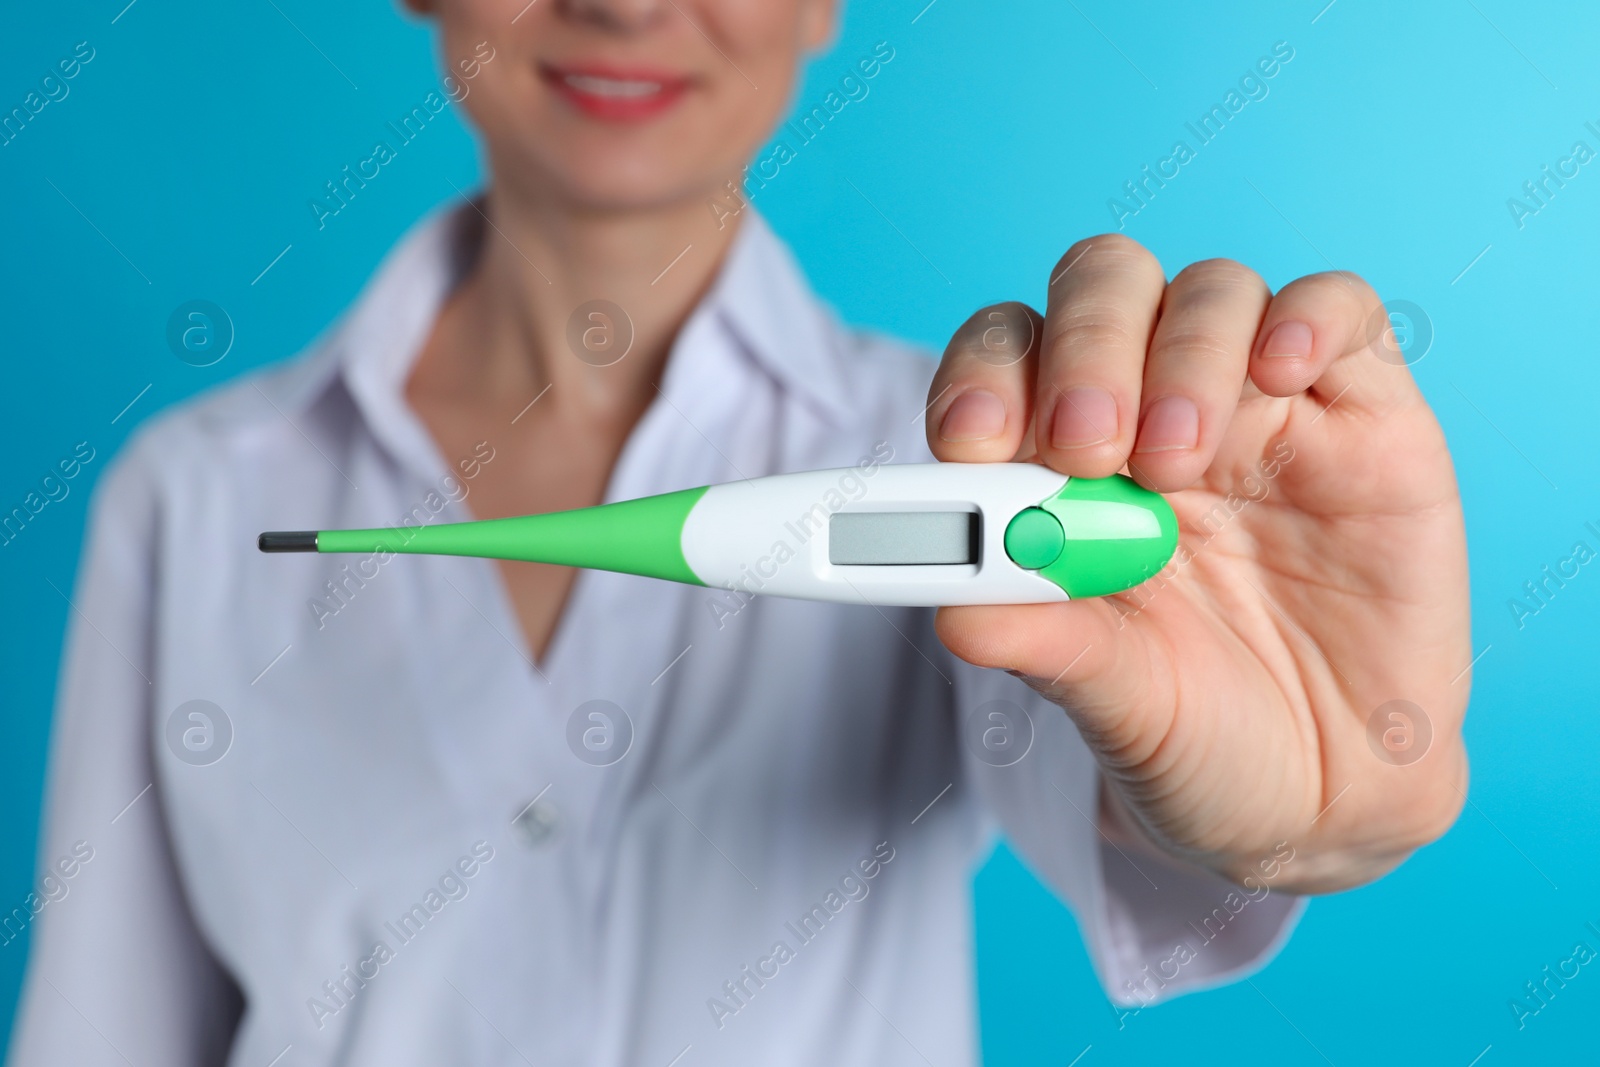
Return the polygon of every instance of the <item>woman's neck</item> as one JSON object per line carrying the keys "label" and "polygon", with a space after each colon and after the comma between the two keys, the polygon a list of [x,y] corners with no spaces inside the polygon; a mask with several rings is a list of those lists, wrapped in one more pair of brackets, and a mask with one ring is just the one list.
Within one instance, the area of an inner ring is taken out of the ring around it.
{"label": "woman's neck", "polygon": [[[736,229],[720,228],[702,201],[649,212],[592,214],[518,198],[496,189],[483,205],[482,236],[476,261],[441,311],[407,381],[407,397],[446,460],[485,454],[503,457],[480,466],[468,501],[475,518],[495,518],[599,504],[626,440],[652,400],[674,337],[713,279]],[[572,583],[574,571],[564,568],[502,561],[498,564],[532,656],[543,656]],[[605,300],[623,311],[600,310],[600,318],[586,317],[583,304]]]}
{"label": "woman's neck", "polygon": [[521,406],[538,395],[546,418],[560,412],[566,420],[608,424],[625,434],[651,401],[674,337],[712,281],[737,227],[732,217],[719,223],[700,198],[635,212],[588,211],[495,188],[482,206],[483,243],[473,268],[447,302],[428,347],[413,373],[410,390],[472,407]]}

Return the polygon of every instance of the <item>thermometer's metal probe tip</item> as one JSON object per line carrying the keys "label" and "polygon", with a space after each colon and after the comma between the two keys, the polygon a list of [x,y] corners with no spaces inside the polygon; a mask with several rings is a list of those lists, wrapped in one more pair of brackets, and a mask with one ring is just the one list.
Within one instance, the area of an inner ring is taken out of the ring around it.
{"label": "thermometer's metal probe tip", "polygon": [[314,531],[272,531],[261,533],[258,537],[258,549],[265,553],[294,552],[316,552],[318,548],[318,533]]}

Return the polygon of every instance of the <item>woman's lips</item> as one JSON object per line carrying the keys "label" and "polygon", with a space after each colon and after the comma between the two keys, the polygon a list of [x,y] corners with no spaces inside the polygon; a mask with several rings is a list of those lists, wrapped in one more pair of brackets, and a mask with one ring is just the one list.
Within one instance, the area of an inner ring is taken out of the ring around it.
{"label": "woman's lips", "polygon": [[661,114],[672,107],[690,86],[689,79],[657,71],[594,66],[564,67],[540,64],[541,78],[565,100],[584,114],[607,121],[629,122],[646,120]]}

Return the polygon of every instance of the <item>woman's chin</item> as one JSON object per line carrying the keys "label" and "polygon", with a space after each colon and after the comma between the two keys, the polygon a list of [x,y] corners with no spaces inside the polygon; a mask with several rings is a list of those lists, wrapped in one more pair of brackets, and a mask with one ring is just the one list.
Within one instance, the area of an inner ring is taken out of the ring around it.
{"label": "woman's chin", "polygon": [[665,209],[691,201],[709,203],[718,196],[727,177],[703,172],[702,164],[690,171],[683,168],[680,160],[663,160],[658,157],[636,158],[609,156],[593,159],[565,158],[548,166],[496,167],[496,184],[510,192],[544,199],[554,197],[573,210],[589,213],[627,212]]}

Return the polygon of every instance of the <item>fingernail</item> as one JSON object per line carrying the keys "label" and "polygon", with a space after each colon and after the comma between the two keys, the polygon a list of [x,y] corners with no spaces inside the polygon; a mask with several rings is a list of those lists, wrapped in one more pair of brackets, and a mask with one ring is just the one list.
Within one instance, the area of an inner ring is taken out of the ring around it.
{"label": "fingernail", "polygon": [[1135,451],[1143,453],[1193,449],[1197,444],[1199,433],[1199,413],[1196,404],[1189,398],[1182,396],[1167,396],[1156,401],[1147,409]]}
{"label": "fingernail", "polygon": [[1117,432],[1118,415],[1116,402],[1109,392],[1099,387],[1090,386],[1074,388],[1065,392],[1056,408],[1051,429],[1051,444],[1058,448],[1075,448],[1095,445],[1111,440]]}
{"label": "fingernail", "polygon": [[979,389],[962,394],[951,405],[943,417],[940,428],[940,438],[947,442],[959,442],[983,439],[997,436],[1005,429],[1006,409],[999,397],[989,391]]}
{"label": "fingernail", "polygon": [[1263,347],[1262,358],[1307,358],[1312,354],[1313,334],[1308,324],[1295,321],[1286,321],[1275,327]]}

